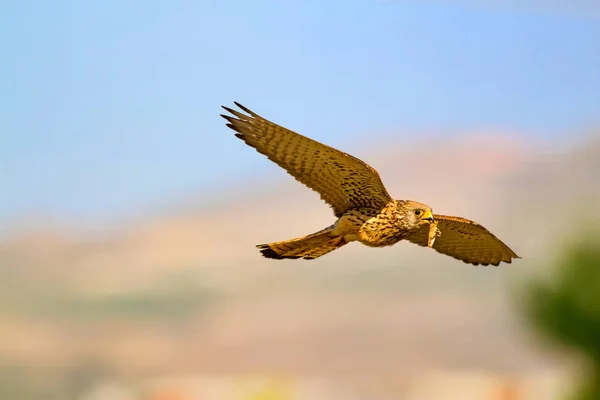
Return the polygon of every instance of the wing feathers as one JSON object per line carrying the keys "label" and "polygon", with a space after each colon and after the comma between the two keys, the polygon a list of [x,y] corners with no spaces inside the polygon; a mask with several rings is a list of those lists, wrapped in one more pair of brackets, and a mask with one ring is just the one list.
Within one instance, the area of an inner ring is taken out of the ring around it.
{"label": "wing feathers", "polygon": [[[474,265],[498,265],[502,262],[511,263],[514,258],[521,258],[499,239],[485,228],[477,223],[463,218],[440,215],[434,215],[435,219],[438,223],[438,229],[442,234],[435,239],[433,249],[441,253]],[[425,226],[409,236],[408,240],[421,246],[427,246],[429,227]]]}
{"label": "wing feathers", "polygon": [[227,126],[237,132],[236,136],[283,168],[297,180],[320,194],[322,199],[331,205],[336,216],[340,216],[350,209],[363,207],[374,208],[383,208],[391,199],[378,174],[373,168],[357,158],[282,127],[263,118],[235,101],[237,106],[247,114],[222,106],[230,115],[220,115],[227,120]]}

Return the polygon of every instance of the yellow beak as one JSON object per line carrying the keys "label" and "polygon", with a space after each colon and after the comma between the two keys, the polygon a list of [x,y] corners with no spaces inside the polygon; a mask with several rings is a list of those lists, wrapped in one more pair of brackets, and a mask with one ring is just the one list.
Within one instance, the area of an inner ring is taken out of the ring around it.
{"label": "yellow beak", "polygon": [[424,215],[423,215],[422,219],[425,220],[429,221],[430,223],[434,221],[434,219],[433,215],[431,211],[425,211]]}

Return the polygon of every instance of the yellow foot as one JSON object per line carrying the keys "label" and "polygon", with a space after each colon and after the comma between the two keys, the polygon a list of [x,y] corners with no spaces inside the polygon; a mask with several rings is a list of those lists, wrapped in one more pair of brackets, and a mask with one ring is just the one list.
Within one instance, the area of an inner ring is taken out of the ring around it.
{"label": "yellow foot", "polygon": [[441,236],[441,232],[437,227],[437,221],[435,221],[430,224],[428,238],[428,247],[432,248],[437,237]]}

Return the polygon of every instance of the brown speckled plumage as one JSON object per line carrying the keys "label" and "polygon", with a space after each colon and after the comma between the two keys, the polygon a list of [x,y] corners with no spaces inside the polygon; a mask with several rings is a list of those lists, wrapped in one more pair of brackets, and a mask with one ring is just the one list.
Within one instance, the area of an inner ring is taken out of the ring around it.
{"label": "brown speckled plumage", "polygon": [[223,106],[232,115],[222,115],[228,122],[227,126],[237,132],[236,136],[283,168],[297,180],[317,192],[332,208],[337,220],[333,225],[313,234],[299,238],[257,246],[265,257],[275,259],[296,258],[313,259],[326,254],[352,241],[358,241],[368,246],[379,247],[392,245],[401,240],[407,240],[422,246],[428,246],[430,224],[435,221],[439,229],[431,247],[441,253],[474,265],[498,265],[501,261],[509,263],[519,256],[481,225],[466,219],[433,214],[429,206],[409,200],[393,200],[385,188],[376,170],[355,157],[284,128],[265,119],[239,104],[235,103],[244,113]]}

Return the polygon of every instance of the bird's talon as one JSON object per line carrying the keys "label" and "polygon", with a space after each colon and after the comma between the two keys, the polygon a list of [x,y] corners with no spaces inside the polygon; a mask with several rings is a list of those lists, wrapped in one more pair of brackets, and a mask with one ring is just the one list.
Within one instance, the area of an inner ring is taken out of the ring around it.
{"label": "bird's talon", "polygon": [[435,221],[430,223],[428,238],[428,247],[432,248],[434,244],[437,237],[441,236],[441,232],[438,228],[437,225],[437,221]]}

